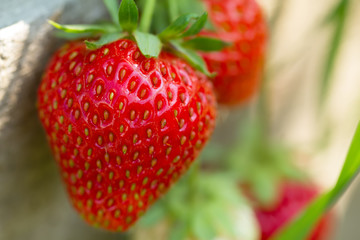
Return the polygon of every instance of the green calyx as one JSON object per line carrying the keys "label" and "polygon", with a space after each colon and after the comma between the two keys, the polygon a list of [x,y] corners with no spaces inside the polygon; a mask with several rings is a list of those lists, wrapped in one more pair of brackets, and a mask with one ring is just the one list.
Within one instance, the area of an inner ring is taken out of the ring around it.
{"label": "green calyx", "polygon": [[170,50],[187,61],[195,68],[208,76],[215,76],[209,72],[203,59],[198,55],[197,51],[201,51],[205,52],[212,51],[218,51],[227,46],[228,44],[220,40],[206,37],[196,37],[204,27],[207,22],[207,12],[201,15],[193,14],[185,14],[178,17],[168,26],[158,34],[156,35],[148,31],[151,26],[151,22],[155,7],[156,0],[148,0],[145,2],[139,26],[139,10],[134,0],[122,0],[119,8],[116,0],[104,0],[104,3],[108,10],[112,19],[112,23],[108,23],[72,25],[62,25],[49,20],[49,23],[63,32],[56,34],[60,37],[69,39],[82,38],[96,38],[99,40],[93,41],[85,40],[87,48],[92,49],[96,49],[102,46],[122,38],[130,38],[137,42],[138,47],[144,56],[148,58],[154,57],[158,57],[162,49],[165,48]]}

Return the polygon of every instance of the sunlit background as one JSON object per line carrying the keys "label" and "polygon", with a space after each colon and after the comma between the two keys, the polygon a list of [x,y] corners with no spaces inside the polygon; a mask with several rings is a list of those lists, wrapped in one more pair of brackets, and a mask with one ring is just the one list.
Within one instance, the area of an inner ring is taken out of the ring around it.
{"label": "sunlit background", "polygon": [[[259,0],[263,6],[270,22],[271,28],[271,40],[266,71],[267,80],[272,133],[274,137],[291,144],[297,150],[297,162],[326,190],[334,185],[340,171],[360,115],[360,67],[359,63],[360,45],[360,29],[357,25],[360,20],[360,1],[348,1],[350,6],[345,14],[337,19],[329,21],[329,15],[334,11],[334,7],[342,1],[336,0]],[[336,207],[339,218],[338,231],[336,239],[357,239],[358,233],[355,223],[357,214],[360,210],[356,204],[359,193],[355,184]],[[327,89],[325,95],[320,95],[323,89]]]}

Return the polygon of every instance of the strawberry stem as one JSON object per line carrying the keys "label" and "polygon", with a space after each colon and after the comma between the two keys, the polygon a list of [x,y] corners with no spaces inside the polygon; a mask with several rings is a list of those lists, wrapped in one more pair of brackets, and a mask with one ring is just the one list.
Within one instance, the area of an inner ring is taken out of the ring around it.
{"label": "strawberry stem", "polygon": [[168,6],[169,14],[171,22],[172,22],[179,16],[178,1],[179,0],[168,0]]}
{"label": "strawberry stem", "polygon": [[261,124],[259,126],[261,127],[260,132],[262,136],[261,138],[263,142],[265,142],[270,141],[269,136],[269,121],[268,100],[269,102],[268,96],[266,76],[263,76],[263,81],[260,85],[260,92],[257,107],[257,117]]}
{"label": "strawberry stem", "polygon": [[152,20],[154,11],[155,10],[156,0],[146,0],[144,4],[145,4],[144,10],[141,19],[139,27],[139,30],[143,32],[149,32],[151,25]]}
{"label": "strawberry stem", "polygon": [[103,0],[104,3],[110,15],[112,20],[115,25],[120,27],[118,16],[118,7],[119,9],[118,1],[116,0]]}

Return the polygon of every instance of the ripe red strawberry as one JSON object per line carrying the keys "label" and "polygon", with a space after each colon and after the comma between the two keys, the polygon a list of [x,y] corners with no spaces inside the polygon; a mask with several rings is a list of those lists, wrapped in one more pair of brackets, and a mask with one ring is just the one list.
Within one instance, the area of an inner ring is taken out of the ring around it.
{"label": "ripe red strawberry", "polygon": [[206,6],[211,21],[215,27],[214,31],[202,32],[205,35],[216,37],[233,44],[219,52],[205,53],[202,54],[211,72],[217,72],[217,76],[213,80],[219,103],[227,105],[236,105],[249,99],[257,91],[262,73],[266,44],[267,27],[261,10],[255,0],[203,0]]}
{"label": "ripe red strawberry", "polygon": [[[255,211],[261,230],[261,239],[264,240],[270,239],[274,234],[291,220],[313,200],[319,193],[317,188],[310,184],[296,183],[292,182],[292,183],[287,182],[282,185],[279,194],[279,198],[275,206],[270,209],[261,207],[257,207]],[[323,240],[328,239],[331,228],[332,220],[332,216],[328,214],[322,218],[307,239],[310,240]]]}
{"label": "ripe red strawberry", "polygon": [[45,73],[38,94],[38,103],[39,115],[59,167],[73,205],[88,223],[111,230],[125,230],[135,222],[153,202],[157,199],[186,171],[208,139],[214,127],[215,112],[215,99],[212,88],[205,75],[195,70],[182,60],[167,52],[162,52],[158,58],[145,58],[132,40],[118,40],[95,50],[88,50],[83,42],[77,41],[69,43],[56,52]]}

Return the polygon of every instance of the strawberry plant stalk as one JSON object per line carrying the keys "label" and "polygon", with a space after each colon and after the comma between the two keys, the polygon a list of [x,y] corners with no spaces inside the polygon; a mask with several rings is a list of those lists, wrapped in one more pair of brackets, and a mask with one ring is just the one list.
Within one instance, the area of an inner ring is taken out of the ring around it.
{"label": "strawberry plant stalk", "polygon": [[168,5],[170,20],[173,21],[178,17],[179,13],[178,4],[178,0],[167,0],[168,4]]}
{"label": "strawberry plant stalk", "polygon": [[153,16],[156,3],[156,0],[147,0],[143,3],[145,4],[144,8],[140,22],[139,27],[140,31],[147,32],[149,32],[149,28],[150,29]]}
{"label": "strawberry plant stalk", "polygon": [[324,71],[321,83],[321,88],[319,106],[321,110],[325,102],[330,86],[331,82],[330,82],[335,68],[335,64],[337,60],[337,56],[338,56],[344,34],[345,29],[347,21],[348,13],[350,2],[349,0],[341,0],[337,4],[335,8],[326,19],[327,22],[333,22],[335,28],[333,34],[331,41],[330,47],[330,51],[328,53],[327,61],[325,62]]}

